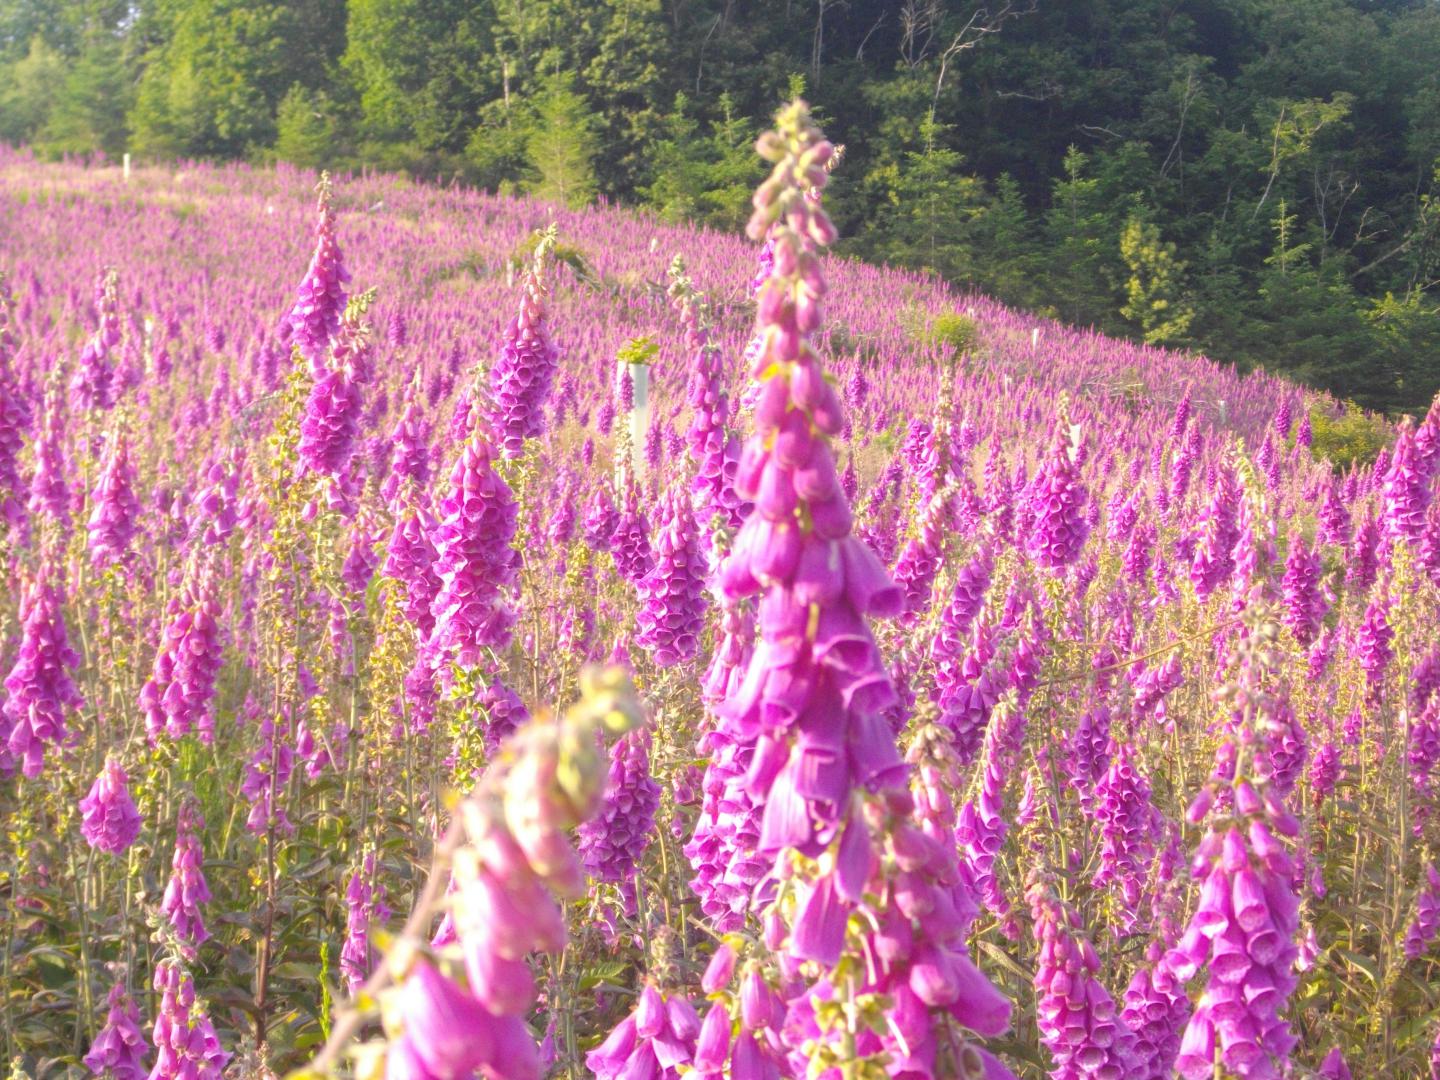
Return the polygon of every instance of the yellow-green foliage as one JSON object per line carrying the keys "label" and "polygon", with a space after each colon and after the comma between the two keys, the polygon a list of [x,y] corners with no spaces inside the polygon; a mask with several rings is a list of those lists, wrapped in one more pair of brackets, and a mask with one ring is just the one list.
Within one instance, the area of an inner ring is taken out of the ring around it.
{"label": "yellow-green foliage", "polygon": [[1313,437],[1311,452],[1318,459],[1328,458],[1336,466],[1347,466],[1353,463],[1367,464],[1375,460],[1380,451],[1390,442],[1391,428],[1380,415],[1362,409],[1353,402],[1346,401],[1338,418],[1323,406],[1312,406],[1310,415]]}
{"label": "yellow-green foliage", "polygon": [[913,340],[931,349],[946,347],[952,348],[959,355],[973,350],[978,338],[978,325],[973,317],[957,312],[945,312],[928,321],[923,321],[919,318],[907,319],[910,335]]}
{"label": "yellow-green foliage", "polygon": [[1121,255],[1130,272],[1126,285],[1126,302],[1120,314],[1138,324],[1147,343],[1158,344],[1184,337],[1194,313],[1178,300],[1185,264],[1176,257],[1176,244],[1162,241],[1158,227],[1133,215],[1126,223],[1120,238]]}

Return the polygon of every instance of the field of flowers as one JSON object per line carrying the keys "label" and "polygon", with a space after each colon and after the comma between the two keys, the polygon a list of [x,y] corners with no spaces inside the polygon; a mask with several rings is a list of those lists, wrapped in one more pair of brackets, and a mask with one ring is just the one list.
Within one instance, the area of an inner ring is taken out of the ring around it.
{"label": "field of flowers", "polygon": [[1440,642],[1431,638],[1440,608],[1440,414],[1399,428],[1376,462],[1338,469],[1312,452],[1312,432],[1337,406],[1287,383],[1029,318],[930,279],[834,259],[822,195],[839,157],[797,103],[756,148],[775,170],[757,192],[748,238],[674,228],[604,206],[578,211],[373,175],[322,180],[288,169],[51,166],[0,148],[0,755],[0,1043],[11,1077],[610,1078],[1150,1078],[1438,1076]]}

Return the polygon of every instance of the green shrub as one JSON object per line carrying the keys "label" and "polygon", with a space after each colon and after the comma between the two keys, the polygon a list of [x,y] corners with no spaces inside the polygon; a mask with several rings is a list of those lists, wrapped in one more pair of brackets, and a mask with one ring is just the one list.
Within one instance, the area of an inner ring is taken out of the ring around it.
{"label": "green shrub", "polygon": [[1368,464],[1374,461],[1380,452],[1391,440],[1392,431],[1390,425],[1379,415],[1362,409],[1352,401],[1346,401],[1337,417],[1323,406],[1311,406],[1310,415],[1313,437],[1311,452],[1316,459],[1328,459],[1337,467],[1346,467],[1353,463]]}
{"label": "green shrub", "polygon": [[978,325],[973,317],[957,312],[943,312],[934,316],[917,306],[908,306],[902,315],[902,324],[911,340],[923,348],[934,351],[943,348],[953,349],[957,356],[974,350],[978,337]]}

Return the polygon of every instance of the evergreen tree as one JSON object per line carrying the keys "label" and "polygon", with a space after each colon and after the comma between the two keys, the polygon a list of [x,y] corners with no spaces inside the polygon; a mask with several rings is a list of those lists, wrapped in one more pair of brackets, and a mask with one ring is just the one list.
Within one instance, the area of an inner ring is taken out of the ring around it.
{"label": "evergreen tree", "polygon": [[593,200],[598,188],[593,164],[598,152],[595,117],[584,98],[573,90],[569,78],[561,76],[549,80],[535,102],[535,116],[527,141],[527,157],[535,175],[530,189],[536,196],[574,207]]}
{"label": "evergreen tree", "polygon": [[1126,282],[1126,301],[1121,310],[1122,315],[1138,325],[1145,341],[1151,344],[1172,343],[1183,339],[1194,314],[1181,298],[1184,263],[1177,259],[1175,244],[1162,241],[1158,226],[1133,213],[1120,233],[1120,252],[1129,272]]}
{"label": "evergreen tree", "polygon": [[136,106],[131,118],[137,150],[156,155],[238,156],[252,154],[273,141],[275,108],[289,83],[282,85],[284,41],[288,23],[281,5],[250,0],[189,0],[178,12],[169,41],[150,56],[137,93]]}
{"label": "evergreen tree", "polygon": [[[660,0],[600,0],[589,5],[595,49],[584,68],[581,81],[589,99],[598,103],[596,164],[608,193],[619,194],[635,190],[653,174],[647,151],[661,133],[664,109],[663,73],[668,46]],[[591,35],[578,38],[582,45]]]}
{"label": "evergreen tree", "polygon": [[661,139],[652,150],[654,180],[641,190],[644,197],[668,221],[694,220],[727,231],[737,231],[750,216],[750,198],[759,172],[753,150],[753,134],[735,111],[732,98],[722,93],[718,102],[722,117],[712,123],[709,135],[701,135],[699,122],[690,116],[690,103],[685,93],[677,94]]}
{"label": "evergreen tree", "polygon": [[308,90],[298,84],[292,86],[280,103],[276,119],[277,131],[274,152],[276,159],[302,167],[319,169],[327,165],[335,148],[336,127],[329,98],[322,90]]}
{"label": "evergreen tree", "polygon": [[48,121],[55,102],[61,97],[66,79],[64,58],[38,35],[31,38],[28,51],[22,58],[0,67],[0,139],[17,143],[32,141]]}
{"label": "evergreen tree", "polygon": [[1064,175],[1054,183],[1052,202],[1045,219],[1051,296],[1060,315],[1071,323],[1104,327],[1118,308],[1114,283],[1117,276],[1114,254],[1118,254],[1113,238],[1119,233],[1114,217],[1116,209],[1107,199],[1099,180],[1085,175],[1087,157],[1072,145],[1064,158]]}
{"label": "evergreen tree", "polygon": [[867,242],[873,255],[899,263],[924,267],[950,278],[974,280],[975,268],[969,236],[974,220],[985,213],[985,192],[979,179],[962,173],[963,158],[941,141],[947,132],[930,112],[919,124],[922,147],[905,154],[902,160],[876,170],[870,181],[884,185],[886,196],[878,212],[875,228]]}

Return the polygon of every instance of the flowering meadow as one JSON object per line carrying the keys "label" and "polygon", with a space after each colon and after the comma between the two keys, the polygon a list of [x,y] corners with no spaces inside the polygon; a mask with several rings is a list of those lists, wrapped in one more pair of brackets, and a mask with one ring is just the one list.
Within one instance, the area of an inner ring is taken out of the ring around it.
{"label": "flowering meadow", "polygon": [[1440,814],[1440,502],[1440,413],[1397,427],[1377,460],[1340,468],[1314,453],[1312,430],[1337,404],[1283,381],[1034,319],[920,276],[834,259],[824,191],[845,178],[841,156],[795,102],[756,147],[770,167],[745,237],[672,227],[603,206],[579,210],[372,175],[337,177],[235,166],[121,170],[0,150],[0,798],[0,1034],[11,1078],[80,1078],[704,1079],[1440,1077]]}

